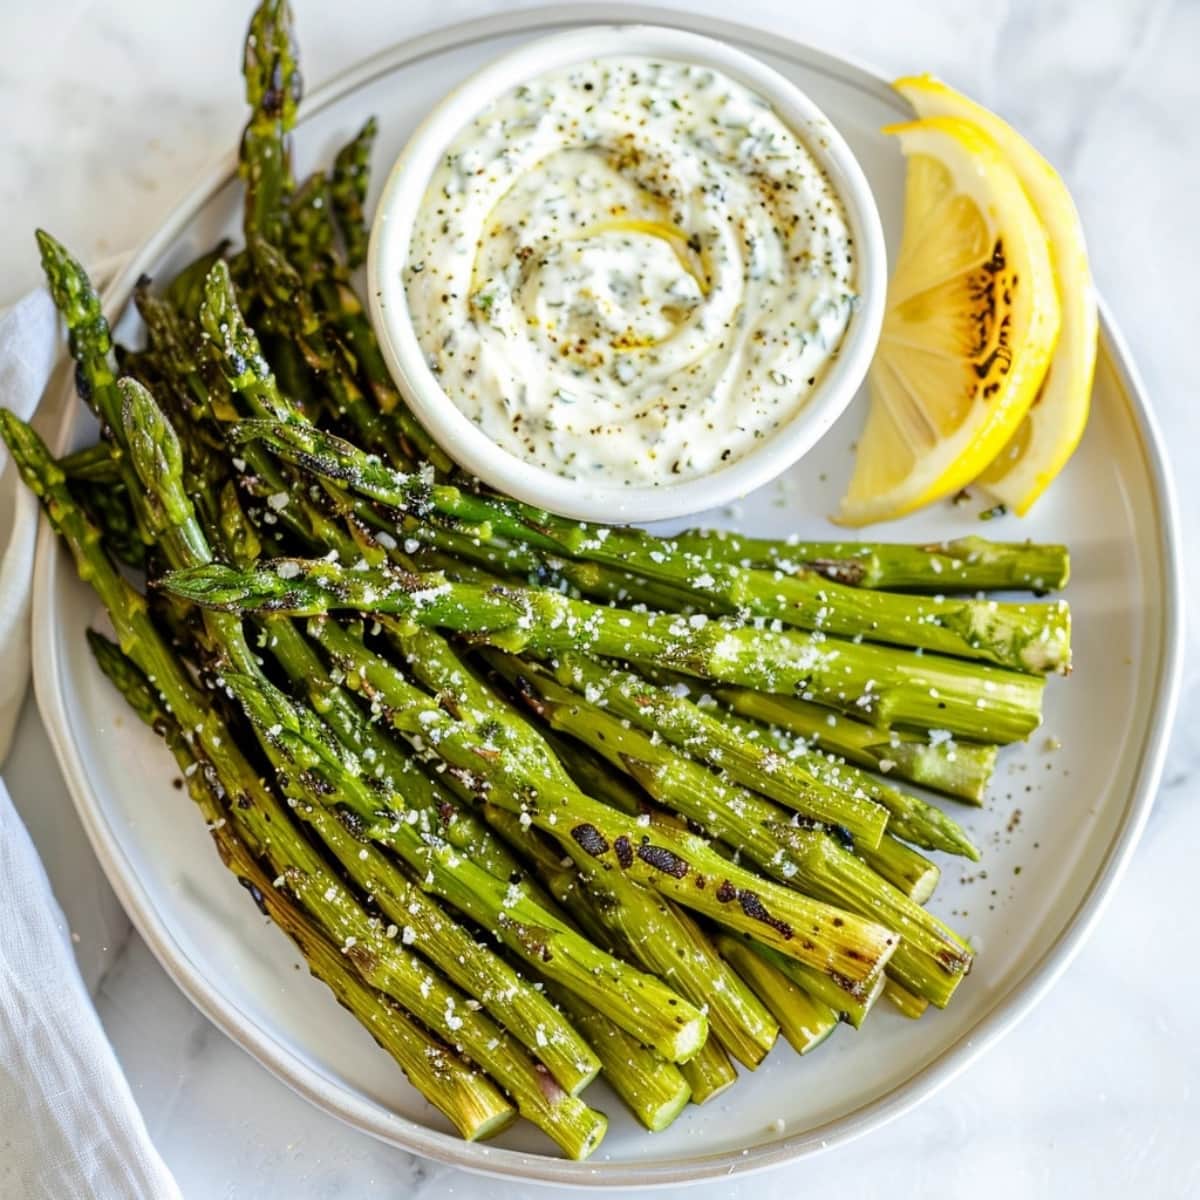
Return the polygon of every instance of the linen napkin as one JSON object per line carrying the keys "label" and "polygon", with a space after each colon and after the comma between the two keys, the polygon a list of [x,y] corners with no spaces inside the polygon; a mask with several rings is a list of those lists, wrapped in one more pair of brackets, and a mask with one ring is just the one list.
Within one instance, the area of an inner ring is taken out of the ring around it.
{"label": "linen napkin", "polygon": [[[7,755],[29,677],[29,630],[30,592],[37,527],[38,504],[35,497],[24,487],[6,451],[0,448],[0,664],[0,765]],[[51,374],[60,346],[57,315],[47,291],[39,289],[14,305],[0,319],[0,403],[27,421],[33,415]]]}
{"label": "linen napkin", "polygon": [[[25,1200],[175,1200],[181,1195],[152,1142],[79,974],[65,921],[36,850],[0,778],[0,1054],[0,1199]],[[22,484],[5,450],[0,445],[0,763],[7,753],[28,680],[30,588],[38,517],[38,503]],[[50,296],[38,290],[0,316],[0,403],[28,420],[44,392],[63,341]]]}

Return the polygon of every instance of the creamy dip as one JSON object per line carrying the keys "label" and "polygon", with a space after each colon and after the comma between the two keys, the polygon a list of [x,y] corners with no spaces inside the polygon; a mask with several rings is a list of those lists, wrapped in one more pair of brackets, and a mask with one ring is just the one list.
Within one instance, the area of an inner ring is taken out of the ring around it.
{"label": "creamy dip", "polygon": [[443,390],[467,417],[509,452],[560,475],[647,487],[697,477],[742,457],[803,407],[839,347],[856,300],[854,251],[843,204],[807,147],[760,96],[711,68],[646,58],[604,58],[543,74],[498,99],[455,137],[432,177],[413,230],[404,279],[414,331]]}

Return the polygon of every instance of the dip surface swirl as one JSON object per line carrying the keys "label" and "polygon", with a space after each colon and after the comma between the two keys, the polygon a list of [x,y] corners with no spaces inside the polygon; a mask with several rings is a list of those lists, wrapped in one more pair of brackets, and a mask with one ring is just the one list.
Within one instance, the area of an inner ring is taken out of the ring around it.
{"label": "dip surface swirl", "polygon": [[742,457],[804,406],[839,347],[856,301],[854,250],[842,201],[804,143],[759,95],[713,69],[655,58],[600,58],[542,75],[500,97],[457,135],[431,178],[412,233],[403,277],[414,331],[440,386],[463,413],[508,452],[559,475],[639,486],[668,484],[711,472]]}

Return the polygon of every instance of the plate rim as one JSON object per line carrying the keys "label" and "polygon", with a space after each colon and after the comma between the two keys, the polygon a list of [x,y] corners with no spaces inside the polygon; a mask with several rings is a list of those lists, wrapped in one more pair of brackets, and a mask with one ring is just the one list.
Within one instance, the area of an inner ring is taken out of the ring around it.
{"label": "plate rim", "polygon": [[[534,1183],[598,1188],[665,1187],[766,1170],[842,1145],[901,1116],[951,1082],[1028,1015],[1065,971],[1096,925],[1130,861],[1156,798],[1181,684],[1183,635],[1182,554],[1175,491],[1159,428],[1129,349],[1101,298],[1100,337],[1139,440],[1139,447],[1152,488],[1161,563],[1162,637],[1147,736],[1140,746],[1134,782],[1104,859],[1058,937],[978,1022],[921,1069],[861,1107],[805,1132],[751,1149],[663,1163],[572,1162],[543,1155],[465,1142],[358,1097],[297,1058],[203,977],[168,931],[104,817],[70,729],[49,603],[61,561],[57,540],[42,516],[34,573],[34,686],[40,714],[88,840],[127,915],[168,975],[202,1014],[282,1081],[312,1103],[358,1129],[409,1152],[476,1173]],[[854,57],[830,52],[756,26],[642,4],[595,3],[547,6],[456,23],[401,41],[353,64],[315,90],[301,107],[301,121],[386,73],[445,51],[493,38],[599,23],[653,22],[734,40],[754,51],[773,53],[892,103],[896,100],[883,75]],[[104,291],[105,312],[111,317],[125,307],[137,276],[173,243],[212,195],[236,173],[232,151],[207,169]],[[65,404],[53,439],[59,453],[78,418],[78,405]]]}

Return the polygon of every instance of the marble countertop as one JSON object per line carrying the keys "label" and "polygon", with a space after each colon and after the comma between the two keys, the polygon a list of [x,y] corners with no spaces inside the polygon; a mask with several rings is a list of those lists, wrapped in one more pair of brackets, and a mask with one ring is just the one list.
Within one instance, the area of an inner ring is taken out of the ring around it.
{"label": "marble countertop", "polygon": [[[1200,1195],[1200,1043],[1195,1020],[1200,958],[1178,944],[1200,839],[1200,613],[1194,599],[1183,702],[1159,801],[1133,865],[1087,948],[1037,1011],[969,1072],[908,1116],[856,1144],[750,1181],[690,1189],[692,1198],[836,1193],[845,1200],[882,1195],[1089,1196]],[[787,0],[742,0],[735,14],[720,0],[693,0],[687,7],[774,28],[900,74],[926,68],[964,87],[1030,135],[1067,176],[1085,219],[1099,286],[1135,353],[1177,467],[1191,597],[1200,596],[1200,486],[1191,456],[1200,453],[1200,412],[1190,379],[1200,252],[1194,208],[1200,188],[1200,87],[1193,62],[1200,43],[1200,5],[1190,0],[1013,0],[983,7],[961,0],[798,5]],[[63,0],[6,12],[0,78],[3,229],[0,233],[0,304],[39,281],[31,230],[42,224],[93,260],[133,245],[160,221],[209,161],[229,148],[241,124],[236,60],[250,1]],[[93,859],[62,782],[31,694],[4,777],[41,851],[74,933],[82,969],[157,1144],[188,1198],[388,1197],[514,1200],[529,1190],[431,1165],[358,1134],[308,1106],[207,1023],[177,991],[129,925]],[[370,51],[426,29],[517,6],[493,0],[355,0],[335,5],[295,0],[309,82],[318,82]]]}

